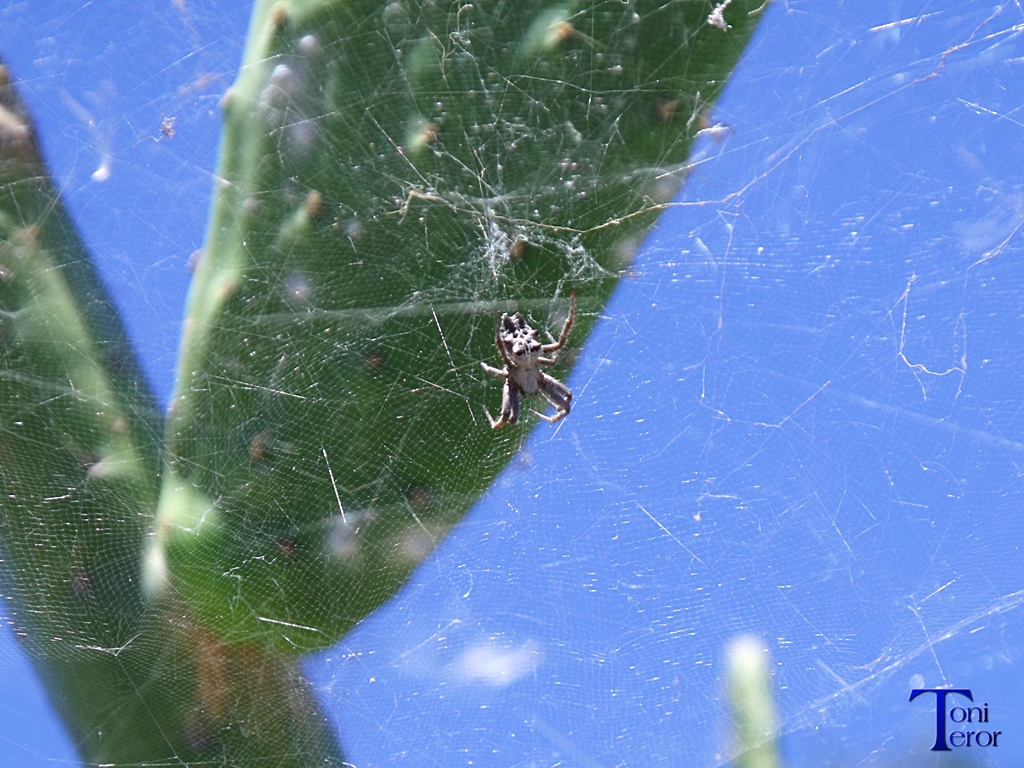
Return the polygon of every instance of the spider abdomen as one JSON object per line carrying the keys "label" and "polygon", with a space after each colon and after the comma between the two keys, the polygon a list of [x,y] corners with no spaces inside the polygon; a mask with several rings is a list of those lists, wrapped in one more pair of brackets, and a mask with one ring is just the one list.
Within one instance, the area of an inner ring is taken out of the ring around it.
{"label": "spider abdomen", "polygon": [[540,389],[539,385],[540,373],[539,368],[533,367],[510,371],[510,377],[512,382],[523,395],[532,395],[537,393]]}

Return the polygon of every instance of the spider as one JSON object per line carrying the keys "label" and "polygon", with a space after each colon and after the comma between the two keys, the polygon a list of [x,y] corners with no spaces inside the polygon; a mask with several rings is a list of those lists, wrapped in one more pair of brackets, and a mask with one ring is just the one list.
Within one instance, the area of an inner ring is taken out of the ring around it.
{"label": "spider", "polygon": [[486,373],[505,379],[500,418],[494,419],[488,410],[484,409],[493,430],[497,430],[508,424],[516,423],[519,416],[519,398],[539,394],[556,408],[555,416],[549,416],[533,411],[537,416],[551,423],[558,422],[569,414],[573,394],[564,384],[543,372],[540,366],[552,366],[557,363],[558,353],[566,342],[575,315],[575,292],[571,296],[568,315],[557,340],[545,331],[551,343],[542,344],[538,338],[539,332],[530,326],[519,312],[511,316],[503,314],[499,322],[495,311],[495,341],[505,364],[504,369],[497,369],[482,362],[481,366]]}

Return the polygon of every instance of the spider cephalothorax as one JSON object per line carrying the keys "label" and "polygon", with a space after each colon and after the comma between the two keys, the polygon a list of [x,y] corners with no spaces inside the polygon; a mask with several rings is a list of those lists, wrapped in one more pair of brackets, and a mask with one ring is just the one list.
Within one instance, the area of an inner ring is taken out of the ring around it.
{"label": "spider cephalothorax", "polygon": [[539,332],[530,326],[519,312],[511,316],[503,314],[500,321],[496,321],[495,336],[496,344],[505,364],[504,369],[498,369],[481,362],[485,372],[505,379],[500,417],[495,420],[485,408],[485,412],[493,429],[498,430],[506,424],[516,423],[519,415],[519,397],[540,394],[557,409],[554,417],[534,412],[541,418],[553,423],[569,415],[572,393],[565,385],[542,371],[541,366],[552,366],[557,363],[558,353],[565,343],[574,319],[575,297],[574,292],[570,299],[569,312],[557,341],[549,334],[550,343],[542,344],[539,338]]}

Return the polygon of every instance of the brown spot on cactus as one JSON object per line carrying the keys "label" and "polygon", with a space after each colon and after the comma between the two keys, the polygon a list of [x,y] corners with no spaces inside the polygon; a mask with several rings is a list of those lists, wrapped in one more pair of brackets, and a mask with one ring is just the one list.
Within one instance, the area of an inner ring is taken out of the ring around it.
{"label": "brown spot on cactus", "polygon": [[418,511],[424,511],[431,503],[433,498],[430,489],[424,486],[417,486],[410,491],[408,497],[410,505]]}
{"label": "brown spot on cactus", "polygon": [[680,99],[676,97],[663,96],[655,103],[655,113],[658,120],[666,123],[672,121],[676,116],[680,106]]}
{"label": "brown spot on cactus", "polygon": [[513,240],[509,252],[509,258],[512,260],[518,260],[524,257],[529,249],[530,245],[529,241],[525,235],[521,234],[517,234]]}
{"label": "brown spot on cactus", "polygon": [[261,464],[265,462],[269,456],[272,437],[268,431],[263,431],[258,434],[250,441],[249,446],[248,457],[250,462],[256,464]]}
{"label": "brown spot on cactus", "polygon": [[323,217],[325,210],[324,198],[320,192],[313,190],[307,196],[305,202],[306,213],[312,221],[318,220]]}
{"label": "brown spot on cactus", "polygon": [[281,555],[287,558],[292,558],[296,553],[298,548],[295,540],[289,537],[278,540],[278,549]]}
{"label": "brown spot on cactus", "polygon": [[278,3],[273,6],[270,13],[271,22],[275,29],[279,31],[283,30],[288,21],[288,13],[284,3]]}
{"label": "brown spot on cactus", "polygon": [[381,370],[386,363],[386,357],[384,352],[378,348],[367,353],[364,363],[366,367],[369,371],[374,372]]}

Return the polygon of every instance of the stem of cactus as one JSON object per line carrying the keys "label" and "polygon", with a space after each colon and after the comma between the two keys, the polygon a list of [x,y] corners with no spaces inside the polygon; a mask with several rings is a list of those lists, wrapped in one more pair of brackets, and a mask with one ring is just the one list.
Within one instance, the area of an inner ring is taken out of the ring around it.
{"label": "stem of cactus", "polygon": [[744,636],[734,640],[728,650],[728,688],[733,711],[737,757],[734,762],[737,768],[778,768],[779,764],[776,749],[775,736],[777,725],[775,711],[767,665],[768,657],[761,642],[755,637]]}

